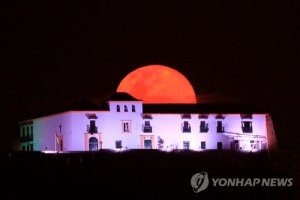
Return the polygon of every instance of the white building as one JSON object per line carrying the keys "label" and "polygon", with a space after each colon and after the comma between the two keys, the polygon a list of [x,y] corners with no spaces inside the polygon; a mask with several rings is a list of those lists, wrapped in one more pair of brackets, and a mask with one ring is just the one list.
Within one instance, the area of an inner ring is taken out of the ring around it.
{"label": "white building", "polygon": [[117,93],[112,96],[108,102],[108,109],[102,110],[70,111],[24,121],[20,122],[20,132],[21,150],[26,151],[52,151],[56,152],[83,151],[96,151],[102,149],[122,150],[129,149],[159,149],[167,151],[178,149],[188,149],[199,151],[210,149],[234,149],[244,151],[257,151],[265,149],[271,149],[276,147],[276,139],[270,115],[248,106],[243,105],[195,104],[145,104],[126,93]]}

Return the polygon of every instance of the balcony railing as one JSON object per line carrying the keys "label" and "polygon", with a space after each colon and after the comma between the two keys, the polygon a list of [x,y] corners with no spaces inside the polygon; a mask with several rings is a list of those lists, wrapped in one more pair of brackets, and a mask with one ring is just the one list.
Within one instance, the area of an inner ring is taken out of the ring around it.
{"label": "balcony railing", "polygon": [[209,131],[208,124],[204,124],[206,125],[200,125],[200,132],[203,133],[207,133]]}
{"label": "balcony railing", "polygon": [[224,131],[224,127],[222,126],[217,126],[217,133],[223,133]]}
{"label": "balcony railing", "polygon": [[191,131],[191,126],[189,125],[182,125],[182,132],[185,133],[190,133]]}
{"label": "balcony railing", "polygon": [[242,127],[243,134],[244,133],[252,133],[253,132],[253,128],[251,127]]}
{"label": "balcony railing", "polygon": [[98,128],[95,126],[93,126],[87,125],[87,132],[90,133],[98,133]]}
{"label": "balcony railing", "polygon": [[143,125],[142,129],[144,133],[152,133],[152,126],[147,125]]}

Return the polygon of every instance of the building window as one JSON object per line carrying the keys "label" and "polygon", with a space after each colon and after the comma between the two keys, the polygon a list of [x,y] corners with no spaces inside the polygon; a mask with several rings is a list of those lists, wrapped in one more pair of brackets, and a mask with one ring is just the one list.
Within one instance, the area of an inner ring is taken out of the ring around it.
{"label": "building window", "polygon": [[128,112],[128,109],[126,105],[124,105],[124,112]]}
{"label": "building window", "polygon": [[145,123],[142,128],[143,128],[143,132],[146,133],[152,133],[152,126],[150,125],[150,121],[145,121]]}
{"label": "building window", "polygon": [[201,141],[201,149],[206,149],[206,142],[205,141]]}
{"label": "building window", "polygon": [[217,142],[217,149],[220,150],[224,147],[222,147],[222,142]]}
{"label": "building window", "polygon": [[22,126],[20,129],[20,142],[23,143],[21,142],[26,142],[33,141],[33,126],[31,125],[25,125],[27,126]]}
{"label": "building window", "polygon": [[135,107],[135,105],[132,105],[132,112],[136,112]]}
{"label": "building window", "polygon": [[121,106],[117,105],[117,112],[120,112],[120,107]]}
{"label": "building window", "polygon": [[33,140],[32,139],[32,134],[30,130],[27,137],[27,141]]}
{"label": "building window", "polygon": [[23,137],[27,136],[26,135],[26,131],[25,126],[22,127]]}
{"label": "building window", "polygon": [[205,121],[200,121],[200,133],[207,133],[209,129],[208,127],[208,123],[205,123]]}
{"label": "building window", "polygon": [[117,149],[122,149],[122,141],[120,140],[116,140],[115,145]]}
{"label": "building window", "polygon": [[182,125],[182,132],[185,133],[190,133],[191,131],[191,127],[188,121],[184,121],[184,123]]}
{"label": "building window", "polygon": [[238,140],[234,140],[230,142],[230,149],[233,150],[238,150],[239,148],[239,141]]}
{"label": "building window", "polygon": [[23,127],[21,127],[20,130],[20,138],[24,137],[23,136]]}
{"label": "building window", "polygon": [[122,132],[124,133],[131,132],[131,121],[122,121]]}
{"label": "building window", "polygon": [[187,150],[191,149],[190,148],[190,142],[188,141],[183,141],[183,148]]}
{"label": "building window", "polygon": [[89,151],[97,151],[98,149],[98,139],[95,137],[91,137],[89,140]]}
{"label": "building window", "polygon": [[242,121],[242,128],[241,126],[243,133],[252,133],[253,132],[252,123],[251,121]]}
{"label": "building window", "polygon": [[96,125],[95,120],[90,120],[90,125],[87,126],[87,132],[93,134],[93,133],[97,133],[98,131]]}
{"label": "building window", "polygon": [[29,140],[31,140],[32,142],[33,138],[33,125],[30,126],[30,131]]}
{"label": "building window", "polygon": [[222,121],[217,121],[217,133],[223,133],[224,131],[224,127],[222,123]]}
{"label": "building window", "polygon": [[144,139],[144,149],[152,149],[152,139]]}
{"label": "building window", "polygon": [[27,137],[27,130],[25,126],[23,128],[23,137]]}

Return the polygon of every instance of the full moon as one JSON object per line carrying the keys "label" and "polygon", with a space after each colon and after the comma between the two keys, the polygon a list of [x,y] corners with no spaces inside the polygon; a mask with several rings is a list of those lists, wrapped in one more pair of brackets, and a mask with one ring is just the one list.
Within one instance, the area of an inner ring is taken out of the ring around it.
{"label": "full moon", "polygon": [[169,67],[161,65],[147,65],[149,66],[144,66],[137,69],[128,74],[120,83],[117,89],[117,92],[124,92],[128,93],[134,97],[141,100],[145,103],[197,103],[196,96],[194,90],[192,86],[186,77],[179,72]]}

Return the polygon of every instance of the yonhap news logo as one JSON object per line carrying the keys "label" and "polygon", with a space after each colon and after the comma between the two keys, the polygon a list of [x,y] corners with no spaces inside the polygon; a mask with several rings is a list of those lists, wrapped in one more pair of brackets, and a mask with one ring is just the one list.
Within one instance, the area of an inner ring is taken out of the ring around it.
{"label": "yonhap news logo", "polygon": [[206,172],[200,172],[202,173],[197,173],[192,176],[191,179],[191,184],[192,188],[195,193],[198,193],[208,188],[209,184],[211,184],[213,188],[214,187],[292,187],[293,185],[293,178],[211,178],[209,181],[208,173]]}
{"label": "yonhap news logo", "polygon": [[194,192],[197,193],[198,193],[204,190],[208,187],[209,183],[208,174],[205,172],[200,172],[202,173],[197,173],[192,176],[191,180],[191,184]]}

